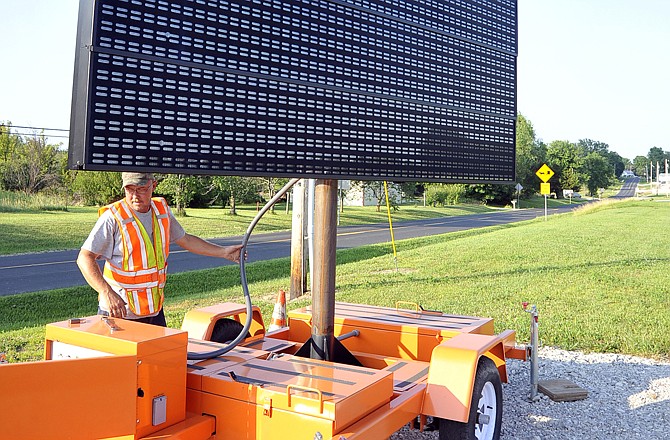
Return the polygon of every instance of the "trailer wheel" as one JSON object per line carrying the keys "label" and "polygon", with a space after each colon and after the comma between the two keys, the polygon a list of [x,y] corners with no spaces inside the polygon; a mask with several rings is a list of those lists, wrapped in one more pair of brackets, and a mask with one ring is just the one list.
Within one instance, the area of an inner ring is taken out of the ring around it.
{"label": "trailer wheel", "polygon": [[499,373],[492,360],[483,356],[479,362],[476,374],[468,423],[462,423],[440,418],[439,435],[439,440],[498,440],[500,436],[502,416],[502,387]]}
{"label": "trailer wheel", "polygon": [[[223,343],[234,340],[242,331],[244,329],[244,325],[230,318],[220,318],[215,324],[211,335],[210,340],[214,342]],[[250,337],[249,333],[247,332],[246,338]]]}

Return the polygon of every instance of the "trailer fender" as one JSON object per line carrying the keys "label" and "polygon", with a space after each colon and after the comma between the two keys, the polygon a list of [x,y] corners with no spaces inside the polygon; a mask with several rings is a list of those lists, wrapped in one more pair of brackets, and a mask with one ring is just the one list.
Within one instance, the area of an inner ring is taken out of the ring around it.
{"label": "trailer fender", "polygon": [[459,334],[435,347],[431,357],[427,382],[427,387],[422,414],[467,423],[469,414],[476,371],[480,357],[485,356],[493,360],[500,374],[501,381],[506,382],[507,376],[504,353],[504,340],[498,336],[471,334]]}
{"label": "trailer fender", "polygon": [[[185,316],[180,330],[188,332],[189,338],[204,340],[211,340],[212,331],[217,321],[223,318],[229,318],[241,323],[246,322],[246,309],[244,305],[227,302],[188,311]],[[252,313],[252,317],[253,321],[249,332],[252,337],[262,337],[265,333],[265,328],[260,310],[257,306],[253,306]]]}

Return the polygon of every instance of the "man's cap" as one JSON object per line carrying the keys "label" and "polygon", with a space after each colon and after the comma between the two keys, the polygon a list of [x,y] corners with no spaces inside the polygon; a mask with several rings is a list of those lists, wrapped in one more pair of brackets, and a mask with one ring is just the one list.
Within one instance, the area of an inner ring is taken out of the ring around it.
{"label": "man's cap", "polygon": [[122,182],[123,180],[122,188],[124,188],[128,185],[143,186],[147,185],[148,182],[155,180],[152,173],[142,173],[126,172],[122,172]]}

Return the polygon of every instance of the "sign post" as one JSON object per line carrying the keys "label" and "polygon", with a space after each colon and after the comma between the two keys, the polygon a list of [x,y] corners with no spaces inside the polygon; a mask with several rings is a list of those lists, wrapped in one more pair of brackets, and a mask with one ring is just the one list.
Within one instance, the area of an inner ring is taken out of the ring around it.
{"label": "sign post", "polygon": [[545,222],[547,219],[547,198],[551,191],[550,189],[550,185],[548,182],[554,174],[554,171],[545,164],[544,164],[536,171],[536,175],[544,182],[540,184],[540,193],[544,196],[544,200]]}
{"label": "sign post", "polygon": [[523,186],[519,183],[517,183],[515,187],[515,188],[517,191],[517,201],[516,205],[520,208],[520,193],[523,188]]}

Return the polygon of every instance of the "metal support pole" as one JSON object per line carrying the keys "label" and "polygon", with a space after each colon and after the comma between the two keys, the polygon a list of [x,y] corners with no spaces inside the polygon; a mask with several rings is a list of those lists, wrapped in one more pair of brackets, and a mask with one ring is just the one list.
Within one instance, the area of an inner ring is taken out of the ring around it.
{"label": "metal support pole", "polygon": [[530,352],[530,385],[531,385],[529,397],[530,402],[539,400],[538,389],[539,366],[538,361],[539,335],[538,337],[538,315],[537,308],[534,304],[528,308],[528,303],[524,302],[523,305],[523,310],[531,315],[530,332],[530,344],[527,348]]}
{"label": "metal support pole", "polygon": [[314,236],[314,257],[312,269],[313,284],[312,301],[312,346],[310,357],[316,359],[333,360],[334,342],[335,283],[336,268],[337,212],[337,180],[331,180],[317,179],[315,187]]}

